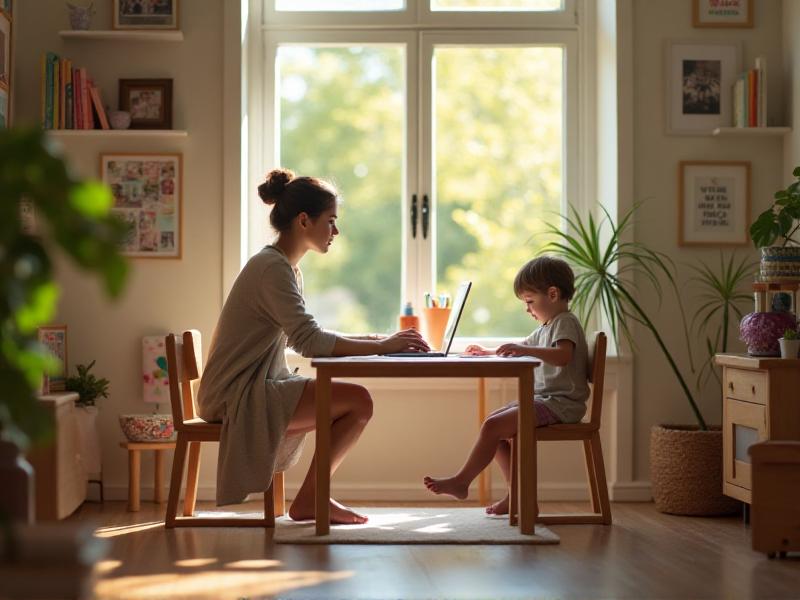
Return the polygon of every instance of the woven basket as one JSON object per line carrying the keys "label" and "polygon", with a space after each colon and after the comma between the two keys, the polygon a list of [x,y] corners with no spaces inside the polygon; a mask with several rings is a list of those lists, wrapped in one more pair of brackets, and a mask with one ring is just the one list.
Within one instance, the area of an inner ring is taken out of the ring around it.
{"label": "woven basket", "polygon": [[694,426],[665,425],[652,427],[650,445],[650,464],[653,495],[657,509],[662,512],[676,515],[709,516],[734,514],[740,510],[740,503],[722,494],[723,449],[721,428],[716,427],[703,432]]}

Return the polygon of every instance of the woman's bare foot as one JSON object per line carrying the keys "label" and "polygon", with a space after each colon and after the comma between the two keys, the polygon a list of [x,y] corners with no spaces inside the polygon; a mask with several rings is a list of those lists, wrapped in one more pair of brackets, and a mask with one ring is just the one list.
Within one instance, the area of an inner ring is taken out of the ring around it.
{"label": "woman's bare foot", "polygon": [[507,495],[503,499],[486,507],[485,512],[490,515],[504,515],[508,514],[509,510],[509,496]]}
{"label": "woman's bare foot", "polygon": [[468,485],[453,477],[447,478],[434,478],[427,476],[423,479],[425,487],[436,494],[447,494],[458,499],[465,499],[468,494]]}
{"label": "woman's bare foot", "polygon": [[[331,498],[330,501],[330,524],[362,524],[368,522],[368,517],[357,513]],[[310,520],[314,519],[315,512],[312,498],[311,503],[299,502],[296,498],[289,510],[289,517],[294,521]]]}

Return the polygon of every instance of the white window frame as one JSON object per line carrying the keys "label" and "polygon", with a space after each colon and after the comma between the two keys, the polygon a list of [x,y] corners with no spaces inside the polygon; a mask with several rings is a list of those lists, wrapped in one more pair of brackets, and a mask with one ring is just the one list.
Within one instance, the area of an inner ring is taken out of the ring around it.
{"label": "white window frame", "polygon": [[[225,202],[225,253],[223,259],[223,302],[245,261],[269,239],[268,211],[253,191],[263,179],[265,166],[275,164],[275,112],[264,111],[265,99],[274,96],[275,78],[265,77],[268,59],[274,61],[274,53],[279,44],[406,44],[407,110],[403,202],[403,214],[407,216],[411,196],[416,193],[420,200],[426,192],[434,205],[430,227],[432,234],[425,243],[411,239],[408,218],[403,218],[403,235],[401,296],[420,305],[423,290],[432,289],[436,271],[432,255],[436,229],[436,217],[431,156],[431,112],[418,114],[431,100],[430,58],[435,45],[451,43],[461,45],[503,44],[508,45],[558,44],[566,49],[565,72],[565,119],[563,197],[562,209],[568,201],[583,213],[596,207],[598,199],[587,195],[584,191],[594,189],[595,169],[594,160],[588,160],[594,146],[595,106],[594,102],[595,66],[592,55],[594,42],[594,6],[586,0],[565,0],[565,10],[560,13],[465,13],[452,11],[432,12],[427,10],[427,2],[413,4],[405,11],[366,13],[287,13],[271,10],[271,0],[240,0],[242,5],[242,100],[239,127],[241,138],[240,204]],[[498,23],[502,31],[477,33],[471,26],[486,22],[487,16]],[[446,30],[432,24],[443,15],[452,23]],[[506,338],[482,339],[486,343],[500,342]],[[412,127],[418,116],[422,119],[418,128]]]}

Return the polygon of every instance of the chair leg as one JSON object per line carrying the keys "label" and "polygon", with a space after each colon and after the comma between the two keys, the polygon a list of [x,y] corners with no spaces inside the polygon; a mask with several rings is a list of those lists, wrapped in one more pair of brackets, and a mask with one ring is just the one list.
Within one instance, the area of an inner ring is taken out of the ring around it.
{"label": "chair leg", "polygon": [[193,516],[196,504],[198,486],[200,455],[201,442],[196,441],[188,443],[188,468],[184,503],[183,516],[188,517]]}
{"label": "chair leg", "polygon": [[177,508],[183,476],[183,472],[187,449],[187,441],[181,437],[179,432],[172,467],[170,483],[170,487],[165,520],[165,528],[174,528],[176,520]]}
{"label": "chair leg", "polygon": [[603,524],[609,525],[612,521],[610,502],[608,494],[608,488],[605,471],[600,437],[599,432],[595,432],[592,436],[591,441],[591,446],[595,476],[597,483],[599,497],[600,511],[603,518]]}
{"label": "chair leg", "polygon": [[513,437],[510,441],[510,459],[509,510],[509,525],[516,526],[518,522],[518,503],[519,497],[518,476],[518,462],[517,453],[518,451],[517,438]]}
{"label": "chair leg", "polygon": [[589,485],[591,505],[592,512],[599,515],[601,510],[599,500],[598,485],[594,460],[590,439],[585,439],[582,441],[584,450],[586,467],[587,478]]}
{"label": "chair leg", "polygon": [[285,499],[284,472],[276,472],[273,477],[273,484],[274,515],[277,517],[282,516],[286,513]]}
{"label": "chair leg", "polygon": [[273,475],[273,480],[270,484],[269,488],[264,492],[264,526],[267,528],[275,528],[275,505],[273,491],[275,484],[274,477]]}

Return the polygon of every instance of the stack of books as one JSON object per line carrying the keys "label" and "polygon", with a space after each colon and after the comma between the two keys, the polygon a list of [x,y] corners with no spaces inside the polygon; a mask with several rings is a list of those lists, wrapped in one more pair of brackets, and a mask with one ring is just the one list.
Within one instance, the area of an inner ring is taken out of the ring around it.
{"label": "stack of books", "polygon": [[44,129],[109,129],[108,119],[102,103],[99,91],[83,67],[73,67],[71,59],[61,58],[50,51],[42,55],[41,66],[41,124]]}
{"label": "stack of books", "polygon": [[766,58],[762,56],[755,59],[755,67],[739,75],[733,86],[733,127],[767,127],[767,79]]}

